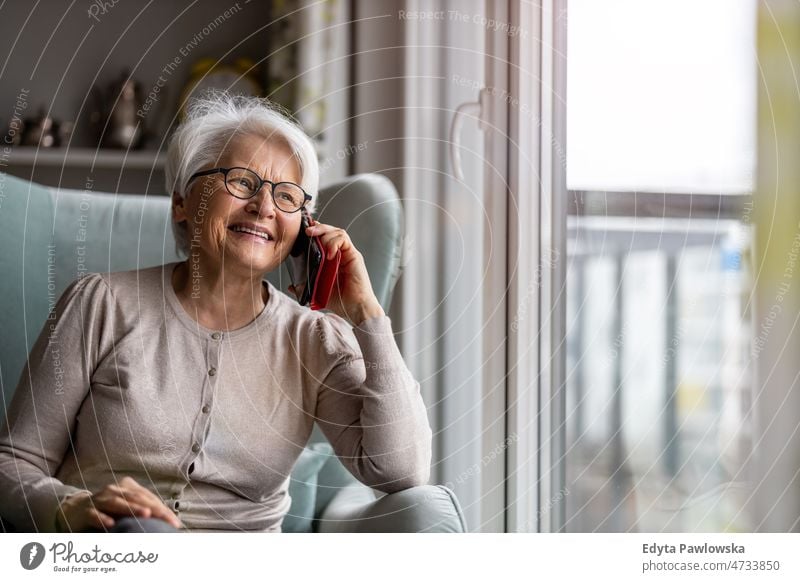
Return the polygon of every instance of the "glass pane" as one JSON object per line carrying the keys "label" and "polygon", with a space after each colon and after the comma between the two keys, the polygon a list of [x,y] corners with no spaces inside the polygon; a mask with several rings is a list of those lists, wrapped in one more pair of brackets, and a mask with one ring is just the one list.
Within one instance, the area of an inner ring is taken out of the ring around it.
{"label": "glass pane", "polygon": [[748,452],[748,352],[749,228],[740,220],[699,221],[586,216],[570,218],[570,264],[568,272],[568,350],[567,463],[567,531],[747,531],[742,505],[749,494],[743,478],[743,464]]}
{"label": "glass pane", "polygon": [[566,475],[566,531],[749,531],[744,503],[752,491],[744,480],[744,465],[750,451],[750,386],[751,192],[753,187],[756,78],[754,49],[755,1],[667,0],[590,2],[570,1],[568,63],[568,183],[573,204],[568,221]]}
{"label": "glass pane", "polygon": [[756,61],[755,56],[755,0],[569,0],[568,61],[567,183],[572,190],[738,193],[752,191],[755,160]]}

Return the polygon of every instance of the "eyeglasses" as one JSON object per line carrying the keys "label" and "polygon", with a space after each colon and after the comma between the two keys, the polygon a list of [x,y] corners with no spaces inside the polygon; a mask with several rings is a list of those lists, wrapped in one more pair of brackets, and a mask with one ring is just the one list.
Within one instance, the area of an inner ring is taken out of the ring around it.
{"label": "eyeglasses", "polygon": [[300,186],[292,182],[281,182],[275,183],[263,179],[253,171],[246,168],[236,167],[232,168],[215,168],[195,173],[190,178],[186,186],[198,177],[219,173],[223,174],[227,191],[233,196],[240,199],[249,199],[255,196],[265,184],[269,184],[271,188],[271,196],[276,207],[285,213],[292,213],[301,210],[312,197],[305,192]]}

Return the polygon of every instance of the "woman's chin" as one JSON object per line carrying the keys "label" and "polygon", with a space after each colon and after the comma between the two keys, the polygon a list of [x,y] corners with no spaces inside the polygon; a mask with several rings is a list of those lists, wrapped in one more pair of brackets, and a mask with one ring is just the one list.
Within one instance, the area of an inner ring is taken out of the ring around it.
{"label": "woman's chin", "polygon": [[232,249],[228,249],[225,255],[224,263],[229,266],[235,265],[247,272],[260,272],[265,273],[275,269],[280,263],[280,258],[273,245],[268,248],[264,248],[244,249],[240,248]]}

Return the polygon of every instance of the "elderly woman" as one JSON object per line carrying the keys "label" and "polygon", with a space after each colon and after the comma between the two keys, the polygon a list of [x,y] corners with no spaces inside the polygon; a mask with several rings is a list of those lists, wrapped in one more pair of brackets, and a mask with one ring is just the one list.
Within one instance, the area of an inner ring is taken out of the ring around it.
{"label": "elderly woman", "polygon": [[[290,505],[289,475],[316,422],[345,466],[363,483],[387,493],[426,483],[429,476],[431,433],[418,384],[405,365],[395,343],[390,322],[376,299],[362,257],[344,230],[318,222],[306,231],[318,239],[329,256],[342,253],[339,270],[328,313],[308,309],[264,280],[265,274],[281,266],[300,231],[302,208],[312,212],[318,185],[318,165],[313,144],[300,128],[264,100],[215,94],[196,100],[170,142],[166,172],[177,244],[188,257],[182,262],[137,271],[88,275],[71,284],[60,298],[30,354],[0,437],[0,516],[21,531],[105,531],[134,520],[146,530],[278,532]],[[58,349],[51,346],[53,333],[58,337]]]}

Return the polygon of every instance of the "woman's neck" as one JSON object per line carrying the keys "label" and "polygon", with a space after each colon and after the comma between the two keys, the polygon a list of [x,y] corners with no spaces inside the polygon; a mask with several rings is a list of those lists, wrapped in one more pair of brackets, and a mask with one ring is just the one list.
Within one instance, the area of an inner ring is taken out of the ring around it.
{"label": "woman's neck", "polygon": [[246,326],[256,318],[263,310],[268,298],[267,290],[258,274],[246,275],[221,268],[208,268],[199,260],[189,258],[178,266],[173,272],[172,283],[175,293],[186,312],[201,325],[209,329],[234,330]]}

